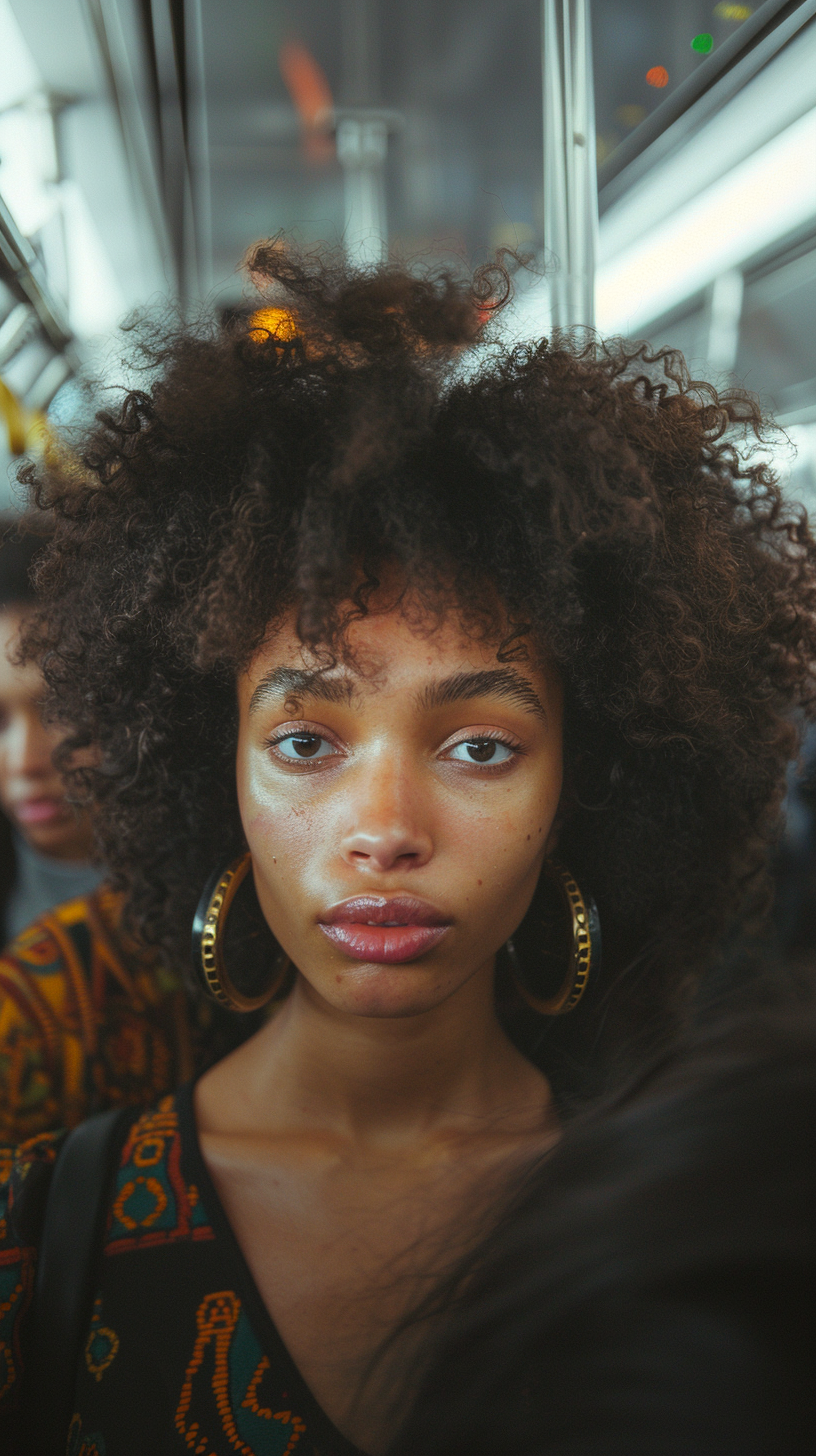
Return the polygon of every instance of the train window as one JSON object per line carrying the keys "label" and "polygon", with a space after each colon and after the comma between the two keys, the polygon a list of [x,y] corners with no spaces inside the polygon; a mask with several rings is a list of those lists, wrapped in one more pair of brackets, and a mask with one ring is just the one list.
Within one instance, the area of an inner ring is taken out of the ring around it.
{"label": "train window", "polygon": [[655,140],[671,129],[675,138],[681,118],[689,118],[693,127],[700,120],[700,101],[716,89],[715,106],[720,105],[729,87],[721,85],[725,76],[731,77],[733,91],[744,85],[754,65],[758,68],[796,30],[812,7],[790,0],[766,0],[762,3],[742,4],[724,0],[677,0],[670,6],[656,6],[651,0],[615,0],[615,4],[595,4],[592,9],[598,166],[602,206],[632,180],[625,174],[617,188],[612,185]]}
{"label": "train window", "polygon": [[714,0],[682,0],[669,6],[656,6],[652,0],[616,0],[615,4],[596,4],[593,8],[593,29],[598,163],[601,169],[646,121],[711,58],[719,58],[725,43],[731,41],[759,7],[755,4],[718,3]]}
{"label": "train window", "polygon": [[816,393],[816,354],[813,349],[816,338],[816,239],[811,237],[782,255],[757,261],[746,273],[739,343],[735,363],[735,373],[748,387],[759,389],[777,413],[794,423]]}
{"label": "train window", "polygon": [[[661,106],[642,122],[641,151],[635,154],[635,135],[618,146],[628,157],[600,190],[600,227],[595,296],[597,322],[601,332],[644,338],[655,346],[680,347],[697,377],[734,380],[754,392],[786,428],[797,429],[801,449],[813,460],[813,434],[816,423],[816,94],[816,4],[806,0],[797,5],[766,5],[740,23],[747,41],[731,68],[723,70],[661,133],[656,130]],[[679,100],[690,97],[688,77],[677,84]],[[603,88],[604,61],[596,65],[596,85]],[[697,86],[702,70],[690,77]],[[615,164],[612,156],[599,169]]]}

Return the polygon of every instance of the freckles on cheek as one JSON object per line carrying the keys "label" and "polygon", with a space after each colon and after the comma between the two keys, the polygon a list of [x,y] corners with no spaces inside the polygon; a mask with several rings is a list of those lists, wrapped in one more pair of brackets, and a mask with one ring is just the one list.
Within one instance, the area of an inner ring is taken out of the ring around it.
{"label": "freckles on cheek", "polygon": [[310,813],[308,808],[289,805],[256,805],[243,817],[244,829],[250,850],[268,874],[273,867],[287,879],[293,872],[300,880],[309,868],[313,868],[316,856],[330,841],[330,834],[321,816]]}

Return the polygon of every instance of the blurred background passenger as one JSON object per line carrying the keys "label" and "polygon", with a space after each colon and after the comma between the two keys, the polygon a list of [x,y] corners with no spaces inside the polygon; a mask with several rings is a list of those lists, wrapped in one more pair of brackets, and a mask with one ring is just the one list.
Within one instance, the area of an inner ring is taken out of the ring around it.
{"label": "blurred background passenger", "polygon": [[775,905],[775,929],[779,946],[790,962],[812,966],[816,944],[816,730],[811,725],[805,726],[799,756],[789,767],[785,811],[785,826],[775,859],[776,900]]}
{"label": "blurred background passenger", "polygon": [[0,905],[6,949],[0,958],[0,1138],[16,1142],[53,1128],[70,1127],[89,1114],[116,1105],[149,1103],[206,1067],[255,1028],[216,1007],[190,1002],[181,975],[135,947],[121,929],[122,898],[103,883],[104,870],[93,858],[93,829],[88,810],[72,803],[52,757],[64,733],[57,727],[43,722],[40,709],[43,685],[37,666],[15,664],[14,653],[21,623],[36,605],[30,567],[44,540],[11,517],[3,517],[0,531]]}
{"label": "blurred background passenger", "polygon": [[432,1341],[418,1400],[388,1456],[681,1456],[812,1456],[816,1423],[816,1166],[812,1151],[816,1116],[816,1021],[812,1009],[766,1010],[697,1033],[616,1102],[572,1123],[554,1153],[534,1172],[516,1206],[423,1312],[447,1317]]}
{"label": "blurred background passenger", "polygon": [[14,938],[35,919],[61,902],[91,893],[102,880],[103,871],[93,860],[93,831],[88,811],[67,801],[65,785],[52,760],[62,735],[59,729],[42,721],[41,704],[44,687],[39,669],[33,664],[20,665],[13,660],[21,625],[36,600],[30,576],[32,563],[44,540],[7,516],[0,518],[0,809],[0,912],[2,916],[2,944]]}

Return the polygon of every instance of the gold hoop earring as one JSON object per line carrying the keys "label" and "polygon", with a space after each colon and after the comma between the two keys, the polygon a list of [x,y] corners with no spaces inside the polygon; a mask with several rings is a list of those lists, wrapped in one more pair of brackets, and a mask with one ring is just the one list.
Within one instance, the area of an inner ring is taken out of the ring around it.
{"label": "gold hoop earring", "polygon": [[[274,938],[264,918],[255,893],[250,852],[246,853],[227,867],[216,871],[207,882],[194,917],[192,936],[193,966],[197,982],[208,997],[220,1005],[239,1012],[255,1011],[267,1004],[282,988],[291,969],[291,963]],[[227,969],[226,959],[241,967],[240,985]]]}
{"label": "gold hoop earring", "polygon": [[545,861],[531,906],[520,925],[505,946],[513,982],[525,1002],[540,1014],[550,1016],[561,1015],[573,1010],[585,993],[591,975],[597,975],[600,963],[600,921],[593,897],[582,892],[572,874],[565,868],[551,861]]}

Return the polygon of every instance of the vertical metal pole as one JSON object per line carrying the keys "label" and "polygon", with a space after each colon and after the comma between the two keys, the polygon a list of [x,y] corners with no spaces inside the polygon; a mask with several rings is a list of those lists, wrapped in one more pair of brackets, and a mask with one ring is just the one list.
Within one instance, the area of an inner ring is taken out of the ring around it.
{"label": "vertical metal pole", "polygon": [[594,282],[598,219],[593,76],[589,0],[542,0],[541,20],[544,139],[544,236],[547,268],[550,272],[552,321],[557,326],[594,325]]}
{"label": "vertical metal pole", "polygon": [[186,0],[188,16],[188,161],[190,172],[191,206],[193,214],[193,229],[198,297],[206,297],[212,287],[213,249],[211,195],[211,165],[210,161],[202,0]]}
{"label": "vertical metal pole", "polygon": [[346,253],[350,261],[361,268],[375,267],[387,257],[387,228],[384,177],[388,135],[385,121],[372,114],[362,112],[357,115],[340,117],[337,128],[337,154],[344,173],[345,228],[344,235]]}
{"label": "vertical metal pole", "polygon": [[738,269],[732,269],[718,276],[711,286],[708,302],[707,361],[710,370],[723,373],[733,373],[736,363],[739,343],[744,287],[743,273]]}
{"label": "vertical metal pole", "polygon": [[342,26],[342,101],[346,107],[366,107],[379,104],[379,67],[378,0],[342,0],[341,20]]}
{"label": "vertical metal pole", "polygon": [[387,226],[384,172],[388,146],[388,130],[383,114],[375,109],[379,95],[377,19],[378,7],[374,0],[344,0],[342,13],[343,29],[343,104],[339,110],[337,129],[337,155],[343,169],[345,214],[344,240],[346,255],[353,264],[362,268],[375,267],[387,257]]}

